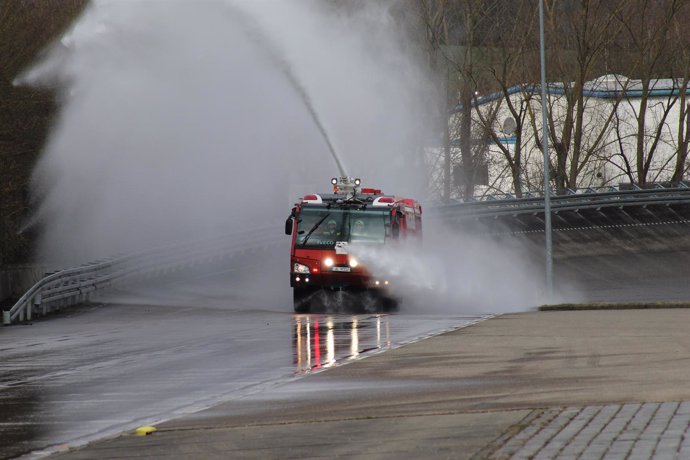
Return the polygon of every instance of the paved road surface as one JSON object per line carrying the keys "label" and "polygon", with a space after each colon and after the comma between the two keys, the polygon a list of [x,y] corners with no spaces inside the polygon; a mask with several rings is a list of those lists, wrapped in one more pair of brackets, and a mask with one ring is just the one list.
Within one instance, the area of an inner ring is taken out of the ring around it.
{"label": "paved road surface", "polygon": [[296,316],[286,312],[158,305],[98,305],[71,311],[66,315],[24,326],[0,329],[0,431],[3,441],[0,445],[0,458],[59,444],[76,444],[129,429],[139,424],[152,423],[190,413],[230,399],[265,390],[311,372],[326,368],[479,320],[479,316],[365,315],[322,314]]}
{"label": "paved road surface", "polygon": [[[612,317],[591,312],[562,317],[548,313],[502,316],[485,324],[511,324],[495,337],[473,334],[479,327],[406,346],[414,360],[398,360],[396,352],[387,352],[358,363],[292,382],[296,377],[460,326],[482,318],[457,314],[339,315],[292,316],[289,310],[256,307],[270,304],[241,302],[226,285],[217,289],[202,283],[203,287],[179,285],[177,290],[143,289],[127,304],[81,309],[31,325],[0,329],[0,408],[3,442],[0,458],[56,444],[77,445],[145,423],[183,417],[141,445],[166,439],[158,448],[164,457],[188,458],[188,449],[207,458],[234,451],[251,456],[283,453],[289,439],[302,440],[305,431],[313,434],[304,448],[324,445],[325,454],[370,451],[386,458],[387,452],[460,457],[487,447],[498,437],[511,440],[497,447],[515,453],[559,449],[574,445],[559,426],[589,442],[623,442],[611,426],[635,426],[630,420],[645,420],[657,437],[669,434],[659,423],[666,421],[674,434],[685,415],[687,395],[678,393],[688,382],[672,378],[683,368],[689,346],[677,337],[688,334],[686,318],[658,312],[643,313],[614,312]],[[599,300],[687,299],[687,253],[655,252],[644,254],[613,254],[601,259],[569,257],[556,268],[574,279],[580,297]],[[113,443],[97,444],[75,456],[133,455],[126,437]],[[600,426],[610,437],[589,440],[570,424],[570,420],[582,426]],[[520,424],[532,426],[536,434],[525,443],[508,436]],[[349,380],[346,370],[367,369],[361,380]],[[639,366],[620,367],[613,358],[638,361]],[[449,372],[454,368],[477,372],[473,378]],[[261,451],[256,436],[276,441]],[[650,385],[646,377],[649,372],[667,377]],[[235,401],[194,415],[189,414],[224,401]],[[631,373],[629,385],[620,387],[620,374]],[[430,438],[437,450],[421,451],[413,443],[428,447]],[[223,435],[223,439],[199,437],[202,433]],[[380,441],[386,433],[400,445]],[[519,395],[518,400],[502,407],[511,395]],[[342,430],[351,446],[332,431]],[[521,371],[531,362],[537,366],[526,374]],[[267,430],[244,429],[257,423]],[[486,390],[502,389],[484,399]],[[457,406],[462,401],[475,403],[472,407]],[[232,279],[233,272],[215,274]],[[659,363],[679,368],[656,368]],[[181,443],[171,443],[168,432]]]}
{"label": "paved road surface", "polygon": [[158,426],[159,431],[145,437],[126,435],[55,456],[56,460],[135,458],[223,459],[228,458],[331,458],[340,457],[369,459],[466,458],[629,458],[687,459],[690,390],[690,310],[684,309],[612,311],[540,312],[505,315],[319,373]]}

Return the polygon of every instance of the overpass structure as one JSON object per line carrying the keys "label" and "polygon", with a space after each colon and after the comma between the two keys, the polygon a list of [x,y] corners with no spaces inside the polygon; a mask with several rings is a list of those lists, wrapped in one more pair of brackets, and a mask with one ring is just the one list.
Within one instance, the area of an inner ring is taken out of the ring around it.
{"label": "overpass structure", "polygon": [[[652,189],[610,190],[603,192],[590,189],[551,198],[552,215],[554,271],[556,286],[567,300],[580,301],[690,300],[690,210],[690,187],[681,184],[677,187],[656,187]],[[157,276],[222,257],[232,257],[281,243],[273,228],[263,228],[217,239],[161,248],[63,270],[47,275],[26,292],[13,307],[2,312],[2,324],[31,320],[33,314],[46,314],[53,310],[84,302],[93,293],[142,276]],[[520,247],[532,267],[545,260],[544,204],[543,197],[494,199],[442,205],[431,209],[430,217],[458,231],[488,235],[497,243]],[[597,294],[602,286],[619,286],[619,295],[611,297],[609,288],[605,295]]]}
{"label": "overpass structure", "polygon": [[[660,185],[650,189],[610,190],[598,193],[591,189],[551,198],[554,272],[562,291],[570,291],[565,297],[577,300],[597,301],[666,300],[690,300],[690,288],[686,287],[690,274],[690,189],[684,184],[674,187],[664,187]],[[494,241],[524,248],[526,256],[539,265],[545,258],[545,237],[544,206],[542,196],[516,199],[495,199],[443,205],[433,209],[433,216],[444,224],[460,231],[491,236]],[[600,298],[594,292],[603,285],[620,287],[618,295],[611,298]]]}

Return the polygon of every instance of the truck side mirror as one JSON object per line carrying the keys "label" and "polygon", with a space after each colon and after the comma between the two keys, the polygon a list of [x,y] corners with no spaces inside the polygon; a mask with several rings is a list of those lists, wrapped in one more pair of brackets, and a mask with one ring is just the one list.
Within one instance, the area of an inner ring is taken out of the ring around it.
{"label": "truck side mirror", "polygon": [[287,235],[291,235],[293,231],[293,219],[292,215],[288,217],[285,223],[285,234]]}

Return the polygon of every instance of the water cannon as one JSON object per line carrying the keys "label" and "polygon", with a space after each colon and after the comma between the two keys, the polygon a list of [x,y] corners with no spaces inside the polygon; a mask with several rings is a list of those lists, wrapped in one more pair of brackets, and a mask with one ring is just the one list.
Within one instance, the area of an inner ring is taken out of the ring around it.
{"label": "water cannon", "polygon": [[347,199],[354,197],[358,193],[360,189],[361,181],[359,178],[345,177],[335,177],[331,179],[331,183],[333,186],[333,194],[345,194]]}

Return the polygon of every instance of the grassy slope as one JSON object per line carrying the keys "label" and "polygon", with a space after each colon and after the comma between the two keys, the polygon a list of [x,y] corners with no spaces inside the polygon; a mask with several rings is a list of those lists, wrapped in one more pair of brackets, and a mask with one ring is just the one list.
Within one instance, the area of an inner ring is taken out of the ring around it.
{"label": "grassy slope", "polygon": [[27,262],[31,254],[32,237],[30,233],[18,234],[19,230],[29,215],[28,194],[28,184],[31,170],[45,141],[51,121],[56,109],[54,94],[49,91],[14,87],[12,82],[18,74],[38,58],[40,52],[66,29],[86,6],[89,0],[0,0],[0,266],[17,263]]}

